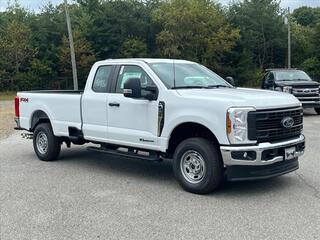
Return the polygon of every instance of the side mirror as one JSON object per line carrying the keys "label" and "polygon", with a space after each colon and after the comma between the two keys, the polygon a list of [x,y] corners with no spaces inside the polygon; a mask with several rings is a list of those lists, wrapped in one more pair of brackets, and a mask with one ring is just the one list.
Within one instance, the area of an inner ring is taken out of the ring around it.
{"label": "side mirror", "polygon": [[268,79],[266,82],[268,86],[273,86],[275,82],[274,79]]}
{"label": "side mirror", "polygon": [[158,96],[158,88],[155,86],[147,86],[144,88],[142,89],[145,90],[147,93],[146,94],[141,97],[143,97],[148,100],[151,101],[157,100]]}
{"label": "side mirror", "polygon": [[226,76],[226,81],[233,86],[235,86],[235,83],[233,77],[228,76],[227,78]]}
{"label": "side mirror", "polygon": [[125,97],[132,98],[141,98],[141,83],[139,78],[129,78],[124,84],[123,93]]}

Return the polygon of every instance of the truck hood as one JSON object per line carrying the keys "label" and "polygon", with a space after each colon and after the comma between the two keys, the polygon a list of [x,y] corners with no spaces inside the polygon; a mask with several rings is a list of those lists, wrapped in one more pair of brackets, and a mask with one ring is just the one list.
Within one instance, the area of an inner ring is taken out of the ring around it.
{"label": "truck hood", "polygon": [[276,85],[281,86],[289,86],[300,87],[298,86],[305,87],[315,87],[320,86],[320,83],[319,83],[315,81],[278,81],[277,80]]}
{"label": "truck hood", "polygon": [[211,100],[216,103],[222,102],[226,103],[227,101],[229,107],[236,106],[254,107],[257,109],[280,108],[299,106],[300,104],[299,100],[290,94],[274,91],[243,88],[219,88],[215,89],[183,89],[177,90],[178,94],[179,94],[183,97],[199,99],[202,99],[206,101],[210,101]]}

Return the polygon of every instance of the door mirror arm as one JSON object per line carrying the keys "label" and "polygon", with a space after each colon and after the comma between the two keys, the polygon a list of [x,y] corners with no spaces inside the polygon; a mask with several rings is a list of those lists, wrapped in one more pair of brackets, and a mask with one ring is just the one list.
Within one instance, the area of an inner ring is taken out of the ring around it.
{"label": "door mirror arm", "polygon": [[150,101],[152,101],[157,100],[158,96],[158,88],[155,86],[147,86],[141,89],[144,89],[142,90],[149,92],[142,96],[142,97]]}
{"label": "door mirror arm", "polygon": [[[150,101],[157,100],[158,96],[158,88],[155,86],[147,86],[142,88],[141,85],[140,79],[138,78],[129,78],[124,84],[123,92],[124,96],[129,98],[138,99],[144,98]],[[147,93],[142,95],[142,90],[146,91]]]}

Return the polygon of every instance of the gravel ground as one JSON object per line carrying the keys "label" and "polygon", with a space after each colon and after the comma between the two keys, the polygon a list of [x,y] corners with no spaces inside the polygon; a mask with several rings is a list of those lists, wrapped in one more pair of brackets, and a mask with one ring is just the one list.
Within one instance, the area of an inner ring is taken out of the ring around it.
{"label": "gravel ground", "polygon": [[311,112],[306,112],[304,130],[307,140],[307,152],[300,160],[300,170],[281,177],[265,181],[234,183],[228,183],[218,192],[204,196],[195,195],[183,191],[174,180],[170,162],[157,163],[111,157],[102,154],[86,152],[85,147],[64,148],[59,161],[51,162],[40,162],[33,152],[31,140],[22,140],[18,132],[8,138],[0,141],[0,210],[0,240],[37,239],[41,240],[72,239],[78,240],[85,239],[188,239],[196,240],[205,239],[267,239],[271,240],[286,239],[320,239],[320,159],[319,155],[320,137],[319,131],[320,117]]}
{"label": "gravel ground", "polygon": [[2,139],[8,137],[13,131],[14,125],[15,127],[14,118],[14,102],[12,101],[0,101],[0,139]]}

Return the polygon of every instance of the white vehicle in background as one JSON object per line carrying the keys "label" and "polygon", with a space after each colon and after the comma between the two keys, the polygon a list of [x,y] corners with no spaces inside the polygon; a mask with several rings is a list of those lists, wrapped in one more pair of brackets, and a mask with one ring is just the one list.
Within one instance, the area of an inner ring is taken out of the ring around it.
{"label": "white vehicle in background", "polygon": [[236,88],[201,64],[182,60],[156,59],[121,59],[100,61],[94,64],[88,77],[84,91],[40,91],[18,92],[15,103],[17,129],[30,132],[27,136],[32,137],[35,152],[39,159],[46,161],[57,160],[63,142],[69,147],[73,144],[95,143],[100,147],[88,147],[89,150],[155,161],[163,159],[172,159],[175,176],[182,187],[188,191],[201,194],[209,193],[220,185],[224,177],[231,181],[262,179],[277,176],[294,171],[299,168],[298,157],[304,153],[305,139],[302,133],[303,125],[303,114],[300,102],[292,95],[271,91]]}

